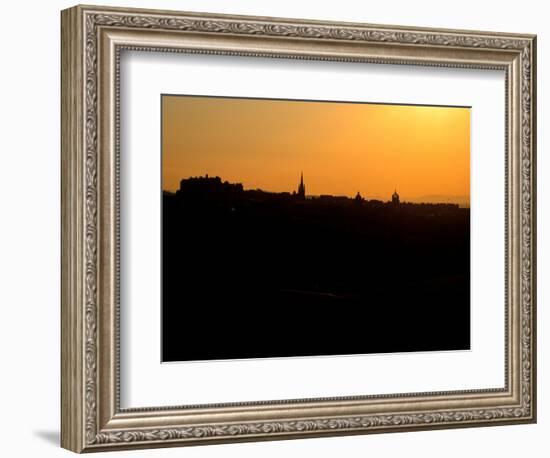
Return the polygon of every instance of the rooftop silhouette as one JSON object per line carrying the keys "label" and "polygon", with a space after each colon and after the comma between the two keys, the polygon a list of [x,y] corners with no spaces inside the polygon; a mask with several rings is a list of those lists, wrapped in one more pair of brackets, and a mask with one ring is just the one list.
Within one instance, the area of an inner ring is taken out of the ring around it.
{"label": "rooftop silhouette", "polygon": [[336,196],[328,194],[312,195],[307,195],[303,172],[301,172],[297,189],[286,192],[272,192],[260,189],[245,189],[242,183],[231,183],[218,176],[213,177],[209,175],[185,178],[181,180],[179,189],[175,195],[207,199],[242,199],[250,198],[270,200],[296,201],[307,202],[311,204],[320,203],[329,203],[345,205],[352,204],[369,207],[389,206],[412,210],[416,209],[435,210],[454,210],[459,208],[459,204],[444,202],[437,203],[407,202],[402,202],[396,188],[387,201],[362,197],[359,190],[354,197],[342,196]]}

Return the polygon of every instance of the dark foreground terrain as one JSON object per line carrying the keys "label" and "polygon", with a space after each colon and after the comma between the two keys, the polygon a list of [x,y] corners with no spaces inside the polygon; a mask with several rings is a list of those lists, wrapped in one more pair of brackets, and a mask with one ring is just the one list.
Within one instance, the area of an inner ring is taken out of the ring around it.
{"label": "dark foreground terrain", "polygon": [[163,361],[169,361],[422,351],[468,349],[470,345],[470,241],[469,210],[450,205],[427,205],[397,204],[328,197],[301,199],[286,193],[274,194],[257,191],[243,191],[242,186],[223,183],[216,178],[188,183],[184,179],[179,193],[163,195]]}

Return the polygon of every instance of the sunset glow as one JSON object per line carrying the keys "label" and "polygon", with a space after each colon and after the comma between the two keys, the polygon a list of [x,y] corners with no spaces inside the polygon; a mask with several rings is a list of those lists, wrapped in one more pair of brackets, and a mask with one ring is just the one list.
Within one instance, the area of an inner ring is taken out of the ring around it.
{"label": "sunset glow", "polygon": [[208,175],[243,184],[244,188],[279,192],[296,190],[302,170],[308,196],[324,194],[353,196],[358,192],[367,199],[388,200],[396,188],[403,201],[430,201],[453,202],[469,206],[470,186],[470,108],[459,107],[416,106],[350,103],[184,96],[162,96],[162,161],[163,190],[177,190],[181,178]]}

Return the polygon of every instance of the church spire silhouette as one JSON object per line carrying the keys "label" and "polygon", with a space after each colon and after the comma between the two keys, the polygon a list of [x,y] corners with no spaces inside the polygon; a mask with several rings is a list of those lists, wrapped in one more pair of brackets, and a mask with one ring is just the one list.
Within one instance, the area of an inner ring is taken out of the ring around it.
{"label": "church spire silhouette", "polygon": [[303,179],[303,170],[301,173],[300,183],[298,187],[297,196],[301,199],[305,199],[305,187]]}

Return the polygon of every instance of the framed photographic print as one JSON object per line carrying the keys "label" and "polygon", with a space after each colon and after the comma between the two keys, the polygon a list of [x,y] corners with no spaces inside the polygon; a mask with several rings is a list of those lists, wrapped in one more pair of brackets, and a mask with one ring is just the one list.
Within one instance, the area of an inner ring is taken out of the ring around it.
{"label": "framed photographic print", "polygon": [[62,11],[62,447],[79,452],[534,422],[536,418],[535,226],[536,37],[529,35],[83,6]]}

